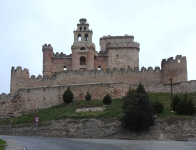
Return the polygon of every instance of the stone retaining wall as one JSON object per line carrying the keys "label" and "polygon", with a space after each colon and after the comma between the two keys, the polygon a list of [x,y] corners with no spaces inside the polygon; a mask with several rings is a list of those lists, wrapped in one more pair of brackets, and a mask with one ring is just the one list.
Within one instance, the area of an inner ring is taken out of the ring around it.
{"label": "stone retaining wall", "polygon": [[[121,127],[121,122],[117,120],[84,119],[72,120],[74,119],[55,120],[42,122],[42,126],[39,122],[38,125],[38,136],[51,137],[77,138],[89,138],[100,139],[98,138],[107,139],[115,139],[146,140],[196,140],[196,127],[195,129],[196,119],[194,118],[190,119],[178,120],[166,119],[168,120],[156,119],[155,122],[155,126],[151,127],[149,131],[141,132],[137,134]],[[35,136],[35,123],[33,122],[28,124],[11,125],[0,125],[0,135],[10,135],[31,136]]]}
{"label": "stone retaining wall", "polygon": [[[15,117],[20,116],[29,112],[33,112],[38,109],[48,108],[49,107],[63,103],[62,97],[63,93],[69,85],[74,95],[74,100],[84,100],[87,91],[89,90],[92,96],[92,100],[102,100],[105,95],[109,94],[112,99],[121,98],[126,95],[128,90],[130,86],[135,90],[139,84],[131,84],[120,82],[117,83],[98,83],[76,84],[65,85],[42,87],[23,89],[19,89],[16,93],[10,94],[4,94],[4,93],[0,95],[0,118],[4,118]],[[192,81],[182,82],[179,83],[181,84],[173,85],[173,93],[192,92],[196,92],[196,80]],[[171,89],[171,85],[153,84],[144,84],[146,91],[152,93],[170,93]]]}

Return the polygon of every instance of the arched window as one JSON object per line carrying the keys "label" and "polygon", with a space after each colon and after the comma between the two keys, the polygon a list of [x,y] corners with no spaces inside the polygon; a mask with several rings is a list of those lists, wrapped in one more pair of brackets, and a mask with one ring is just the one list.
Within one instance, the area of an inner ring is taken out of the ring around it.
{"label": "arched window", "polygon": [[86,31],[86,27],[84,27],[84,31]]}
{"label": "arched window", "polygon": [[86,65],[86,58],[83,56],[81,56],[80,59],[80,65]]}
{"label": "arched window", "polygon": [[80,27],[80,31],[82,31],[82,27]]}
{"label": "arched window", "polygon": [[85,41],[88,41],[88,34],[85,34]]}
{"label": "arched window", "polygon": [[81,41],[81,34],[78,34],[78,41]]}

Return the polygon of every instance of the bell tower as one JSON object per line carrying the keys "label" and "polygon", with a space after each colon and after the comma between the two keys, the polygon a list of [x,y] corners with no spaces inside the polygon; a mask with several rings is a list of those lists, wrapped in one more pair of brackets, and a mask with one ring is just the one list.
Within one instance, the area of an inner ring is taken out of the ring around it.
{"label": "bell tower", "polygon": [[93,42],[92,44],[92,39],[93,31],[91,30],[89,30],[89,24],[88,24],[86,19],[85,18],[81,18],[83,19],[80,19],[78,24],[77,25],[77,30],[75,30],[73,31],[74,35],[74,42],[71,48],[72,50],[72,70],[76,70],[80,69],[81,70],[85,69],[89,70],[94,69],[94,64],[95,46]]}

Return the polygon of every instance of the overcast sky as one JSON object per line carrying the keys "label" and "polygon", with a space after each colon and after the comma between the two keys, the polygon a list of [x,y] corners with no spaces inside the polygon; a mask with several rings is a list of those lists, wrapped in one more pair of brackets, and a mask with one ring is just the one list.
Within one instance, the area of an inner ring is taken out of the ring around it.
{"label": "overcast sky", "polygon": [[133,35],[136,42],[140,43],[139,64],[140,69],[143,66],[147,68],[150,66],[154,67],[157,66],[161,67],[161,60],[165,58],[174,57],[177,55],[181,55],[186,56],[187,60],[188,76],[188,80],[196,80],[196,0],[150,0],[126,0],[88,0],[90,1],[80,0],[77,1],[71,0],[0,0],[0,86],[0,93],[10,93],[10,88],[11,66],[15,67],[20,66],[29,69],[30,75],[42,75],[43,62],[42,45],[46,43],[52,45],[54,52],[62,52],[67,54],[71,54],[71,47],[74,38],[73,32],[76,28],[80,18],[86,18],[89,23],[90,27],[93,31],[93,42],[96,46],[96,50],[100,51],[99,38],[106,35],[117,36],[128,34]]}

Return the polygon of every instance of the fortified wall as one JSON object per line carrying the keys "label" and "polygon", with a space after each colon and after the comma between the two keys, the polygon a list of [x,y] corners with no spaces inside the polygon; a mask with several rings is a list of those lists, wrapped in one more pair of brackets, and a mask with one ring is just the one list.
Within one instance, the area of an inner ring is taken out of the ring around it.
{"label": "fortified wall", "polygon": [[[0,96],[0,118],[4,118],[15,117],[23,115],[30,112],[34,112],[37,110],[54,106],[59,104],[64,103],[62,98],[63,92],[67,89],[68,85],[72,91],[74,95],[74,100],[84,100],[87,91],[89,90],[92,96],[92,100],[96,99],[102,99],[108,93],[113,99],[122,97],[126,95],[128,90],[130,86],[135,90],[139,84],[129,84],[125,82],[121,82],[117,83],[115,82],[113,83],[97,83],[75,84],[62,85],[52,86],[46,86],[34,88],[28,88],[20,89],[16,92],[12,94],[6,94],[2,93]],[[173,93],[192,92],[196,92],[196,80],[192,81],[184,81],[177,84],[173,85]],[[154,84],[144,84],[146,91],[152,93],[170,93],[171,89],[170,85],[157,84],[153,83]]]}
{"label": "fortified wall", "polygon": [[28,69],[22,70],[21,66],[16,68],[12,67],[11,74],[11,94],[22,88],[30,88],[48,86],[62,85],[73,84],[93,83],[124,82],[130,84],[139,84],[140,82],[143,84],[165,84],[170,83],[170,78],[173,78],[173,83],[177,83],[181,81],[187,81],[186,61],[186,57],[182,57],[181,55],[177,55],[176,58],[177,59],[169,58],[167,60],[163,59],[161,64],[162,70],[158,67],[153,68],[151,67],[146,68],[142,67],[140,71],[138,67],[133,68],[135,69],[129,68],[128,69],[122,68],[121,69],[113,68],[112,70],[109,68],[104,71],[103,69],[101,70],[94,69],[92,70],[68,70],[55,73],[50,77],[48,76],[42,76],[40,75],[36,77],[33,74],[29,79],[29,73]]}

